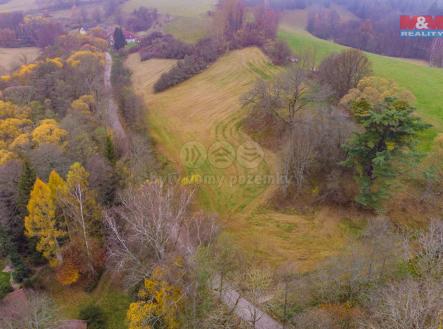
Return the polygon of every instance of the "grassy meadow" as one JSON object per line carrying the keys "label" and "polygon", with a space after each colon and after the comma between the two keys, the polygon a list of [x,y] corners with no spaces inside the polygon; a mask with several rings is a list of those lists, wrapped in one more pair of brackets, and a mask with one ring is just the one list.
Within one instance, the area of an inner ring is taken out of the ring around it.
{"label": "grassy meadow", "polygon": [[[205,209],[220,214],[225,230],[243,250],[257,259],[275,265],[289,259],[295,262],[301,271],[309,271],[326,258],[339,252],[354,236],[350,228],[365,222],[360,214],[351,210],[322,207],[309,214],[300,214],[294,211],[280,212],[270,208],[267,202],[277,187],[267,182],[238,184],[231,181],[232,177],[251,176],[275,176],[280,167],[278,155],[266,149],[264,161],[256,169],[247,169],[234,165],[226,169],[215,169],[206,161],[200,168],[190,170],[183,166],[180,156],[182,146],[189,141],[198,141],[207,148],[217,141],[226,141],[235,148],[251,138],[241,130],[241,122],[246,114],[239,101],[240,96],[250,88],[256,79],[272,77],[279,69],[273,66],[258,48],[249,48],[228,53],[202,73],[179,85],[159,94],[153,93],[153,86],[161,74],[171,68],[176,62],[169,60],[152,60],[141,63],[137,54],[130,56],[126,63],[133,73],[133,83],[137,92],[144,96],[149,110],[150,130],[159,151],[168,158],[182,176],[199,175],[206,181],[200,186],[199,205]],[[408,88],[416,95],[418,111],[423,118],[434,125],[434,129],[424,136],[423,146],[429,149],[436,134],[443,131],[443,111],[439,96],[443,87],[443,71],[428,67],[422,62],[369,54],[376,75],[395,80],[402,86]],[[314,37],[304,30],[307,20],[307,11],[294,11],[284,16],[278,36],[287,41],[295,52],[301,52],[307,49],[315,49],[318,61],[331,53],[339,51],[345,47]],[[190,20],[185,24],[178,24],[176,31],[185,36]],[[207,183],[206,177],[223,177],[226,181]],[[343,17],[352,18],[351,14],[343,12]]]}
{"label": "grassy meadow", "polygon": [[20,60],[25,60],[28,62],[32,62],[38,57],[40,52],[38,48],[32,47],[28,47],[24,48],[0,48],[0,74],[2,69],[5,71],[9,71],[14,69],[21,64]]}
{"label": "grassy meadow", "polygon": [[[187,142],[198,141],[208,148],[216,141],[226,141],[236,148],[251,138],[241,130],[241,122],[247,111],[241,107],[239,97],[247,91],[258,78],[271,76],[278,71],[258,48],[248,48],[234,51],[224,56],[204,72],[177,86],[159,94],[154,94],[152,87],[160,75],[176,63],[170,60],[152,60],[141,63],[137,54],[131,55],[125,64],[133,71],[133,83],[138,93],[144,96],[149,110],[150,129],[159,151],[168,158],[184,177],[197,173],[206,181],[200,186],[199,205],[209,211],[215,211],[220,215],[226,231],[242,249],[252,256],[276,265],[288,258],[294,260],[303,271],[312,269],[320,261],[331,255],[336,254],[346,243],[349,236],[342,222],[346,216],[338,210],[326,208],[308,216],[295,213],[279,213],[267,207],[266,202],[278,186],[266,182],[233,182],[238,177],[275,177],[279,167],[278,156],[266,149],[263,162],[256,169],[246,169],[236,164],[226,169],[216,169],[207,162],[197,169],[186,169],[180,159],[181,148]],[[210,181],[214,177],[222,181]]]}
{"label": "grassy meadow", "polygon": [[36,0],[10,0],[4,4],[0,4],[0,13],[4,12],[19,11],[25,11],[34,9],[38,8],[38,4],[37,4]]}
{"label": "grassy meadow", "polygon": [[[427,133],[428,141],[438,133],[443,132],[443,105],[441,97],[443,96],[443,70],[438,68],[434,68],[427,66],[425,62],[420,61],[383,56],[370,53],[367,54],[372,63],[375,75],[394,80],[401,86],[411,90],[417,98],[417,111],[425,120],[434,126],[434,130]],[[305,11],[298,11],[283,18],[283,20],[279,34],[280,38],[286,41],[295,52],[302,52],[306,49],[315,49],[318,62],[329,54],[345,49],[346,47],[315,37],[304,30],[306,13]]]}
{"label": "grassy meadow", "polygon": [[122,9],[126,12],[130,12],[139,7],[144,6],[150,8],[154,8],[158,9],[160,13],[164,14],[168,14],[174,16],[195,17],[205,13],[212,8],[215,3],[215,0],[129,0],[123,4]]}

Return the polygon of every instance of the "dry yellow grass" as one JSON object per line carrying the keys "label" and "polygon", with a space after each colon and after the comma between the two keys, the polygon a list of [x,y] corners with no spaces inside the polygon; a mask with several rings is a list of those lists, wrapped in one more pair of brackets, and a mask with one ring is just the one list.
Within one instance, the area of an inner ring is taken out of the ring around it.
{"label": "dry yellow grass", "polygon": [[36,0],[9,0],[9,1],[5,3],[0,5],[0,13],[4,12],[21,11],[25,11],[35,9],[38,7]]}
{"label": "dry yellow grass", "polygon": [[330,213],[310,217],[277,213],[266,209],[266,202],[277,186],[268,183],[248,184],[230,184],[232,177],[275,175],[279,167],[278,156],[269,151],[265,151],[265,160],[255,169],[246,169],[236,164],[226,169],[217,169],[206,163],[201,168],[190,170],[185,168],[180,161],[180,149],[187,141],[197,141],[208,147],[217,141],[226,141],[236,148],[251,138],[241,130],[241,120],[247,114],[240,104],[240,96],[247,91],[259,77],[271,77],[277,70],[257,47],[230,52],[202,73],[183,83],[162,93],[154,94],[152,88],[160,75],[174,65],[174,61],[166,60],[152,60],[140,63],[138,55],[131,55],[125,64],[133,71],[133,83],[137,92],[143,95],[149,109],[149,119],[151,131],[160,151],[174,164],[183,175],[198,174],[204,177],[221,177],[225,179],[221,184],[201,184],[200,206],[220,214],[225,227],[232,235],[235,241],[250,255],[262,255],[261,259],[275,265],[288,258],[297,262],[302,270],[312,269],[317,262],[341,249],[345,240],[345,235],[337,224],[341,216]]}
{"label": "dry yellow grass", "polygon": [[38,57],[40,52],[38,48],[29,47],[25,48],[0,48],[0,73],[2,70],[7,71],[14,69],[23,62],[20,61],[25,60],[28,62],[32,62]]}

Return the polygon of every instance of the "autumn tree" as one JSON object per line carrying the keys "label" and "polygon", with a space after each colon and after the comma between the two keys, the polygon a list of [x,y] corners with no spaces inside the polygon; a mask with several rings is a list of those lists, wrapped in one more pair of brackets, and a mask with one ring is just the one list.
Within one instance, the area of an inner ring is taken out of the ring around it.
{"label": "autumn tree", "polygon": [[373,106],[382,103],[388,97],[400,99],[412,105],[416,100],[415,96],[408,90],[399,86],[395,81],[373,76],[362,78],[356,88],[351,89],[341,100],[340,103],[341,104],[351,108],[353,103],[364,99]]}
{"label": "autumn tree", "polygon": [[64,142],[68,134],[65,130],[60,128],[55,120],[51,119],[45,119],[40,122],[39,126],[34,129],[32,133],[32,139],[37,145],[46,144],[52,144],[63,145]]}
{"label": "autumn tree", "polygon": [[217,33],[222,39],[229,41],[233,40],[237,32],[243,27],[246,7],[243,0],[220,0],[216,6],[215,21]]}
{"label": "autumn tree", "polygon": [[38,239],[36,249],[42,253],[45,258],[49,260],[50,264],[54,267],[63,261],[60,250],[59,239],[65,236],[65,232],[57,228],[56,219],[56,207],[49,186],[39,179],[37,179],[30,197],[28,205],[28,211],[29,215],[25,218],[25,233],[29,238],[34,237]]}
{"label": "autumn tree", "polygon": [[183,298],[181,290],[164,280],[163,268],[156,267],[149,279],[144,279],[144,284],[138,293],[138,300],[130,305],[127,315],[129,323],[129,329],[161,328],[176,329],[181,328],[178,315],[183,305]]}
{"label": "autumn tree", "polygon": [[71,167],[67,175],[66,184],[66,192],[62,197],[62,202],[66,210],[66,215],[72,226],[71,230],[78,234],[82,241],[83,246],[91,272],[95,272],[94,263],[95,243],[93,242],[102,237],[102,229],[100,219],[100,209],[97,203],[94,192],[90,190],[88,180],[89,174],[80,163],[74,163]]}
{"label": "autumn tree", "polygon": [[340,99],[347,94],[349,90],[356,87],[361,79],[371,74],[372,71],[370,62],[366,55],[361,51],[353,49],[345,50],[338,54],[329,55],[320,65],[318,71],[318,78],[320,82],[331,87],[338,99]]}
{"label": "autumn tree", "polygon": [[394,177],[398,175],[393,165],[394,160],[406,155],[406,149],[412,150],[418,134],[430,127],[423,123],[420,118],[414,115],[415,109],[404,101],[390,98],[377,105],[373,106],[364,99],[354,104],[352,110],[357,123],[362,127],[363,131],[355,135],[344,147],[347,157],[344,165],[354,168],[356,178],[360,187],[360,193],[356,200],[362,205],[369,208],[376,208],[387,192],[386,179]]}

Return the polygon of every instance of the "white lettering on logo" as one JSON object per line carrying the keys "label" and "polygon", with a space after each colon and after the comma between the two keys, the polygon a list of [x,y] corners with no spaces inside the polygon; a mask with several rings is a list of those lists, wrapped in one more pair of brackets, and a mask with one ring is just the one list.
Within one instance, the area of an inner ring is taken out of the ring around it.
{"label": "white lettering on logo", "polygon": [[425,29],[429,29],[428,24],[426,21],[426,17],[422,16],[420,16],[417,18],[416,29],[421,30]]}

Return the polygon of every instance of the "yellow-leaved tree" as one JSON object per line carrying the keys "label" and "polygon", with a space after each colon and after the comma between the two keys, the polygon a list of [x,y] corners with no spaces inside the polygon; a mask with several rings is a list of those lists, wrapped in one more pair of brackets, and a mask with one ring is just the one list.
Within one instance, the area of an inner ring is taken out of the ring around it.
{"label": "yellow-leaved tree", "polygon": [[39,145],[42,144],[54,144],[63,145],[68,134],[66,130],[60,128],[55,120],[51,119],[45,119],[40,122],[39,126],[34,129],[32,133],[32,141]]}
{"label": "yellow-leaved tree", "polygon": [[96,200],[94,192],[89,187],[88,179],[90,175],[80,163],[74,163],[69,170],[66,181],[66,192],[63,196],[63,203],[69,218],[70,226],[72,225],[83,241],[83,246],[87,257],[89,269],[94,272],[95,255],[96,250],[97,240],[100,240],[102,234],[101,219],[101,210]]}
{"label": "yellow-leaved tree", "polygon": [[180,289],[170,284],[163,279],[163,270],[158,267],[154,269],[150,279],[144,279],[144,285],[138,293],[139,301],[130,304],[127,316],[129,323],[129,329],[147,329],[160,328],[177,329],[181,327],[178,319],[178,313],[182,306],[182,293]]}
{"label": "yellow-leaved tree", "polygon": [[365,99],[370,105],[377,105],[383,103],[386,98],[391,97],[404,101],[410,104],[414,104],[416,100],[415,96],[407,89],[399,87],[395,81],[373,76],[370,76],[362,79],[358,84],[357,88],[352,89],[341,99],[340,104],[347,106],[351,106],[355,102]]}
{"label": "yellow-leaved tree", "polygon": [[85,95],[78,98],[80,99],[74,100],[71,104],[71,109],[75,112],[77,112],[86,115],[90,115],[92,112],[94,108],[95,104],[95,100],[93,96],[91,95]]}
{"label": "yellow-leaved tree", "polygon": [[36,248],[49,262],[52,267],[56,267],[62,260],[58,239],[59,239],[65,236],[65,232],[57,228],[56,219],[56,206],[51,194],[51,188],[40,179],[37,179],[32,190],[27,208],[29,215],[25,217],[25,224],[24,222],[26,236],[31,238],[34,237],[38,239]]}

